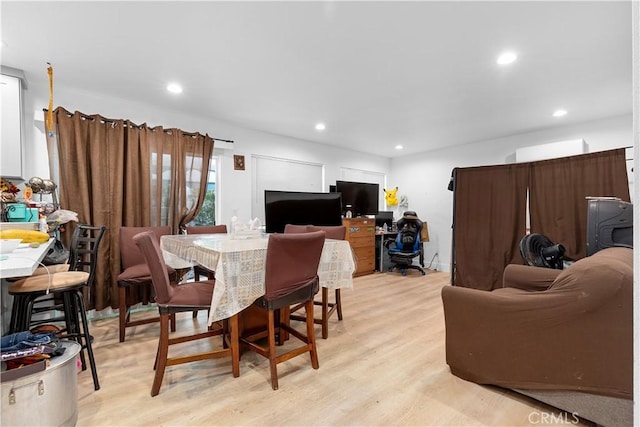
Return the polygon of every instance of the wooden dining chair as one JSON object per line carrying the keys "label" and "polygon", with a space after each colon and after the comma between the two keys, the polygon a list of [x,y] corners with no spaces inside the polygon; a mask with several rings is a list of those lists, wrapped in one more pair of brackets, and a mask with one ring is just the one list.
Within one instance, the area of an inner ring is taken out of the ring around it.
{"label": "wooden dining chair", "polygon": [[[314,300],[314,305],[321,307],[321,318],[314,318],[315,323],[321,325],[322,336],[323,340],[328,338],[328,322],[330,317],[337,312],[338,320],[343,320],[341,296],[341,290],[338,288],[334,289],[334,302],[329,301],[329,289],[322,287],[320,301]],[[298,233],[302,232],[325,231],[326,239],[344,240],[346,233],[346,226],[320,226],[308,225],[306,226],[296,226],[289,228],[285,227],[285,233],[297,232]],[[306,317],[295,313],[303,307],[302,303],[291,308],[290,320],[305,321]],[[297,227],[304,227],[303,229]]]}
{"label": "wooden dining chair", "polygon": [[[200,234],[227,234],[227,227],[224,223],[220,225],[204,226],[184,226],[187,235]],[[200,276],[205,276],[209,280],[215,279],[215,271],[206,268],[200,265],[194,265],[193,269],[195,278],[195,280],[200,280]]]}
{"label": "wooden dining chair", "polygon": [[[133,300],[134,289],[139,292],[143,305],[153,301],[153,288],[151,274],[142,254],[134,242],[133,237],[140,232],[153,231],[158,243],[161,236],[171,234],[171,226],[147,227],[136,227],[122,226],[120,232],[121,273],[117,276],[119,315],[119,342],[125,342],[126,328],[158,322],[160,317],[145,317],[132,320],[132,306],[136,304]],[[168,267],[171,282],[175,284],[178,280],[178,274],[173,268]],[[171,320],[171,330],[175,332],[175,320]]]}
{"label": "wooden dining chair", "polygon": [[284,233],[306,233],[307,231],[307,225],[286,224],[284,229]]}
{"label": "wooden dining chair", "polygon": [[[222,324],[218,322],[211,325],[206,332],[170,337],[169,330],[170,317],[181,312],[210,308],[215,282],[211,280],[190,282],[176,286],[172,286],[169,279],[168,269],[164,261],[156,236],[153,231],[145,231],[133,237],[134,242],[140,250],[148,266],[152,279],[160,320],[160,332],[156,357],[154,364],[155,374],[150,396],[155,396],[159,393],[166,367],[192,362],[230,356],[232,364],[232,371],[234,378],[239,376],[239,365],[238,314],[233,315]],[[219,335],[223,336],[223,348],[214,350],[171,357],[168,356],[170,346],[213,337]]]}
{"label": "wooden dining chair", "polygon": [[[271,234],[268,240],[265,265],[265,294],[256,300],[253,305],[267,312],[267,321],[266,330],[260,331],[252,335],[240,338],[241,342],[251,350],[269,359],[272,390],[278,390],[277,364],[309,352],[313,369],[319,368],[314,328],[313,309],[313,300],[319,289],[319,280],[317,272],[326,234],[322,231],[308,233]],[[306,312],[306,335],[291,327],[287,322],[280,322],[280,310],[302,302]],[[303,345],[278,353],[276,351],[276,336],[285,332],[301,341]],[[262,345],[262,340],[267,337],[267,346]]]}

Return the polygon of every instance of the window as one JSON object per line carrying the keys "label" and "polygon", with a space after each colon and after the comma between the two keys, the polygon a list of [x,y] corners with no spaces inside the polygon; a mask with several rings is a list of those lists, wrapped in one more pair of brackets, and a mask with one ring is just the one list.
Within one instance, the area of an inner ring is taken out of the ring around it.
{"label": "window", "polygon": [[202,208],[198,216],[191,221],[188,225],[194,226],[197,225],[216,225],[216,195],[217,157],[212,156],[208,172],[206,195]]}

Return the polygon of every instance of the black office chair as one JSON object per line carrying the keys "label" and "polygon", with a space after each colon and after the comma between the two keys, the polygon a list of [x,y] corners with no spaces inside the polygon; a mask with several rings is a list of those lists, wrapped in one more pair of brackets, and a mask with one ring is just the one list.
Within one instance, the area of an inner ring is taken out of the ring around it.
{"label": "black office chair", "polygon": [[[424,270],[424,260],[423,249],[420,236],[423,224],[414,211],[406,211],[403,215],[397,222],[397,227],[398,233],[396,239],[384,243],[386,244],[392,265],[388,270],[390,272],[397,268],[405,277],[407,269],[415,269],[421,272],[422,276],[426,274]],[[419,261],[420,265],[413,264],[413,259],[419,256]]]}

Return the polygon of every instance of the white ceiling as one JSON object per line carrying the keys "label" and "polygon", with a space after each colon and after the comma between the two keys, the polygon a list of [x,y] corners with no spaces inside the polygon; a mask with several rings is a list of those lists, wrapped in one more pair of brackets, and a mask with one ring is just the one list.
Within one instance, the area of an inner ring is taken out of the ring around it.
{"label": "white ceiling", "polygon": [[[632,113],[632,50],[631,2],[478,2],[202,2],[17,2],[1,1],[2,65],[25,70],[28,80],[46,80],[46,61],[54,65],[56,88],[68,86],[152,104],[167,109],[221,120],[259,130],[393,157],[595,119]],[[517,52],[520,58],[508,68],[496,65],[497,54],[509,49]],[[180,96],[170,95],[163,88],[170,81],[182,83],[185,92]],[[570,112],[564,118],[554,118],[550,114],[560,107]],[[316,122],[326,122],[327,129],[320,133],[313,128]],[[406,147],[401,153],[393,149],[397,143]],[[233,139],[234,135],[214,135]]]}

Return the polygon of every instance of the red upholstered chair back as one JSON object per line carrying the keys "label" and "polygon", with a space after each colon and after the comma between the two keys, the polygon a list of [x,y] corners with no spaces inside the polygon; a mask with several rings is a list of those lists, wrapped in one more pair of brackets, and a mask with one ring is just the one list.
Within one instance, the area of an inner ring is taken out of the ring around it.
{"label": "red upholstered chair back", "polygon": [[206,226],[185,226],[186,234],[218,234],[227,233],[227,226],[224,224],[220,225]]}
{"label": "red upholstered chair back", "polygon": [[161,250],[158,241],[158,237],[151,229],[137,234],[132,238],[140,253],[149,268],[155,293],[155,299],[158,304],[164,304],[169,302],[173,296],[174,290],[170,283],[168,270],[163,258]]}
{"label": "red upholstered chair back", "polygon": [[326,235],[326,238],[330,239],[341,240],[345,240],[346,231],[346,227],[341,225],[339,226],[326,226],[306,225],[302,225],[286,224],[285,226],[284,233],[303,233],[321,231],[325,231]]}
{"label": "red upholstered chair back", "polygon": [[142,254],[134,242],[133,237],[137,234],[146,231],[151,231],[155,234],[157,243],[159,242],[161,236],[171,234],[171,226],[145,227],[127,227],[123,226],[120,230],[120,244],[121,264],[123,270],[136,265],[145,264],[145,260]]}
{"label": "red upholstered chair back", "polygon": [[267,249],[265,275],[265,300],[271,300],[284,296],[300,288],[316,278],[326,232],[318,231],[309,233],[271,234],[269,238]]}
{"label": "red upholstered chair back", "polygon": [[302,225],[286,224],[285,226],[284,233],[306,233],[307,231],[307,225]]}
{"label": "red upholstered chair back", "polygon": [[328,239],[341,240],[345,240],[346,231],[346,227],[341,225],[342,226],[320,226],[310,225],[306,227],[308,232],[321,231],[325,231],[327,240]]}

